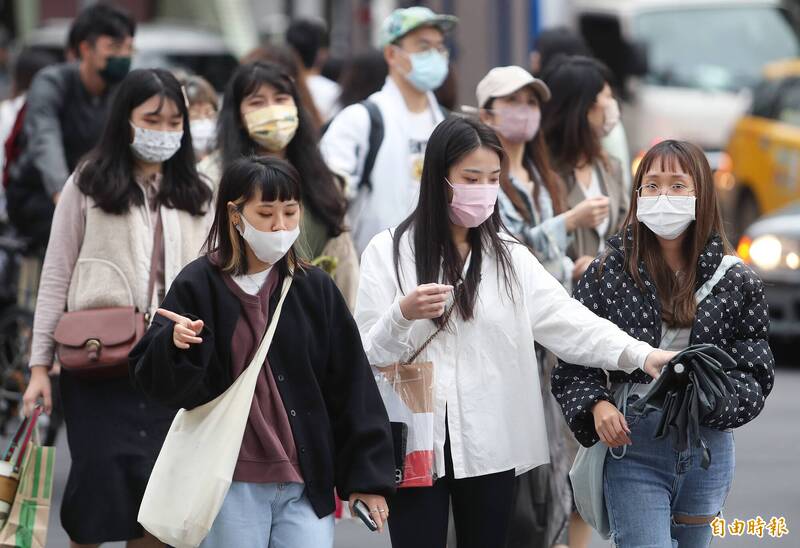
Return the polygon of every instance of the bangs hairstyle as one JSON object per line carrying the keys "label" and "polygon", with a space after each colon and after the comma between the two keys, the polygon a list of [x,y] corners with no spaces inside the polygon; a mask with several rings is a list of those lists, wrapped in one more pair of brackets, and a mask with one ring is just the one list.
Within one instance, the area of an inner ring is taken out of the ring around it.
{"label": "bangs hairstyle", "polygon": [[254,156],[260,153],[260,146],[250,138],[240,112],[240,106],[246,97],[257,92],[261,86],[268,85],[280,93],[289,95],[293,98],[298,114],[298,128],[293,138],[286,148],[286,158],[300,174],[302,196],[305,206],[325,227],[330,238],[338,236],[345,231],[344,220],[346,212],[346,202],[331,173],[324,162],[318,147],[318,135],[300,98],[293,79],[285,69],[276,63],[256,62],[238,67],[227,87],[218,123],[219,141],[224,167],[242,157]]}
{"label": "bangs hairstyle", "polygon": [[550,101],[542,104],[542,128],[556,170],[560,172],[568,171],[585,163],[605,162],[606,158],[600,138],[593,131],[588,120],[589,110],[597,103],[597,96],[603,89],[606,84],[611,85],[612,76],[608,68],[596,59],[580,56],[566,56],[561,55],[553,59],[542,74],[542,78],[550,88],[552,95]]}
{"label": "bangs hairstyle", "polygon": [[[420,197],[415,211],[397,227],[393,236],[393,252],[395,273],[402,292],[399,260],[401,239],[404,233],[413,227],[412,239],[418,284],[441,283],[453,285],[462,281],[462,286],[455,294],[455,306],[464,320],[472,319],[480,285],[483,253],[487,252],[494,255],[498,263],[498,276],[503,278],[508,295],[512,298],[512,281],[515,277],[508,245],[498,234],[508,232],[502,224],[497,203],[491,216],[479,226],[469,229],[467,238],[471,248],[471,260],[465,278],[462,274],[464,263],[453,241],[449,216],[449,186],[445,180],[451,167],[470,153],[482,147],[488,148],[499,156],[501,167],[501,180],[508,177],[508,160],[499,139],[492,129],[477,120],[461,117],[450,117],[441,122],[434,130],[427,145],[421,178]],[[443,317],[431,320],[438,325],[443,324]]]}
{"label": "bangs hairstyle", "polygon": [[[234,203],[240,212],[249,200],[260,197],[261,201],[284,201],[295,200],[302,206],[300,176],[296,169],[286,161],[272,157],[251,157],[235,159],[224,170],[219,187],[214,220],[204,249],[215,255],[215,263],[225,272],[235,276],[245,274],[248,269],[244,240],[231,221],[227,203]],[[301,263],[293,246],[289,251],[277,264],[281,275],[285,275]]]}
{"label": "bangs hairstyle", "polygon": [[[700,257],[711,238],[718,237],[722,240],[725,253],[731,253],[732,249],[725,235],[710,166],[703,151],[695,145],[685,141],[667,140],[654,145],[646,154],[637,169],[632,187],[631,206],[624,223],[624,233],[630,233],[633,241],[625,243],[625,269],[642,291],[647,291],[645,282],[638,265],[643,264],[653,283],[662,306],[662,318],[670,326],[688,327],[693,324],[696,311],[695,293],[697,284],[697,267]],[[673,173],[685,173],[691,177],[694,187],[696,219],[686,230],[683,242],[683,253],[689,266],[680,278],[676,277],[667,264],[656,236],[647,226],[637,220],[638,196],[637,191],[646,175],[651,170]]]}
{"label": "bangs hairstyle", "polygon": [[76,184],[84,194],[91,197],[99,208],[109,214],[122,214],[127,212],[132,205],[141,206],[144,202],[144,194],[134,179],[135,161],[131,148],[134,132],[130,118],[133,110],[154,96],[160,97],[156,113],[160,113],[167,101],[174,102],[183,121],[182,126],[183,133],[180,147],[172,157],[162,163],[163,178],[156,199],[158,204],[185,211],[195,216],[203,215],[212,199],[212,190],[199,176],[196,168],[189,124],[189,115],[180,83],[170,72],[162,69],[138,69],[130,72],[120,84],[109,108],[109,115],[99,142],[81,163],[77,171]]}

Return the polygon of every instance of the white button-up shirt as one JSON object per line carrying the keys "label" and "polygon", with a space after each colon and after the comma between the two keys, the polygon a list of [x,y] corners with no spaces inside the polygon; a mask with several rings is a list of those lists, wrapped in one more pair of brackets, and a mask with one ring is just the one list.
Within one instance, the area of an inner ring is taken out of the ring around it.
{"label": "white button-up shirt", "polygon": [[[652,347],[627,335],[610,322],[595,315],[571,297],[523,245],[508,242],[516,277],[509,297],[493,253],[482,253],[481,279],[473,319],[465,322],[458,314],[453,314],[449,328],[441,332],[417,360],[434,363],[434,474],[444,476],[444,442],[448,426],[455,478],[473,477],[515,469],[518,474],[550,461],[534,344],[534,339],[568,362],[611,370],[622,369],[628,372],[642,366]],[[435,331],[435,325],[429,320],[408,321],[401,314],[399,301],[419,284],[408,231],[401,240],[399,266],[401,286],[395,274],[391,233],[385,230],[372,240],[363,254],[355,316],[367,355],[373,366],[388,365],[408,358]]]}

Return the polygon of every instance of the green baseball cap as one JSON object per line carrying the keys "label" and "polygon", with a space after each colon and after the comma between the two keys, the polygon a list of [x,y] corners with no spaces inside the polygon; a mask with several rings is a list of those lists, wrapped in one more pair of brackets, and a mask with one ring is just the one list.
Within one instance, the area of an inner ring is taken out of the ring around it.
{"label": "green baseball cap", "polygon": [[457,17],[451,15],[437,14],[427,7],[415,6],[395,10],[385,19],[381,27],[380,40],[380,45],[385,46],[396,41],[415,29],[426,26],[434,26],[446,33],[454,27],[458,21]]}

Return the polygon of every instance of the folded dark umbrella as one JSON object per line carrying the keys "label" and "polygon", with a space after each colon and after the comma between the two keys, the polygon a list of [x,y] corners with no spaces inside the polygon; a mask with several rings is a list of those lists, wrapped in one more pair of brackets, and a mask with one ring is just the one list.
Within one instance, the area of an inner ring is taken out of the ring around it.
{"label": "folded dark umbrella", "polygon": [[691,446],[701,447],[703,453],[702,466],[705,470],[710,466],[711,456],[708,447],[700,432],[700,425],[724,414],[732,408],[738,407],[738,397],[734,384],[727,371],[735,368],[736,361],[724,351],[714,345],[703,344],[692,346],[677,354],[667,365],[644,397],[632,404],[632,408],[642,411],[648,408],[660,409],[663,413],[655,434],[656,440],[669,436],[676,451],[684,451]]}

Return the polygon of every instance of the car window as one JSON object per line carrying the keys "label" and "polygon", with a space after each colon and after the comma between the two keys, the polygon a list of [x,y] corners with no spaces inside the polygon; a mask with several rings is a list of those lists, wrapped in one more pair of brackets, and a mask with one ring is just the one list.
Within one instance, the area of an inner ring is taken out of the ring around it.
{"label": "car window", "polygon": [[786,81],[782,87],[777,109],[777,119],[782,122],[797,126],[800,126],[800,78],[794,78]]}
{"label": "car window", "polygon": [[660,85],[716,90],[735,90],[755,85],[760,78],[763,66],[768,62],[799,56],[800,43],[796,34],[782,10],[769,6],[753,6],[727,7],[718,8],[678,9],[640,13],[634,20],[633,33],[636,39],[647,45],[649,67],[648,82]]}
{"label": "car window", "polygon": [[769,80],[761,82],[754,90],[752,104],[750,111],[753,116],[772,119],[777,118],[781,89],[784,84],[784,80]]}

